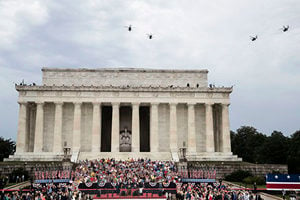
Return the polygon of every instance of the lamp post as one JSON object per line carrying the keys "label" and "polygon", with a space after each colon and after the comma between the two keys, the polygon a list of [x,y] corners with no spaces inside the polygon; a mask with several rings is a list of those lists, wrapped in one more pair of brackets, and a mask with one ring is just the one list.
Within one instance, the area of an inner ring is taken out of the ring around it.
{"label": "lamp post", "polygon": [[179,149],[180,157],[180,162],[186,162],[187,161],[186,158],[186,148],[184,147]]}
{"label": "lamp post", "polygon": [[64,154],[63,161],[70,161],[70,148],[69,147],[65,147],[63,148]]}
{"label": "lamp post", "polygon": [[186,156],[186,151],[185,142],[183,142],[183,147],[181,148],[179,148],[180,160],[180,162],[186,162],[187,161]]}

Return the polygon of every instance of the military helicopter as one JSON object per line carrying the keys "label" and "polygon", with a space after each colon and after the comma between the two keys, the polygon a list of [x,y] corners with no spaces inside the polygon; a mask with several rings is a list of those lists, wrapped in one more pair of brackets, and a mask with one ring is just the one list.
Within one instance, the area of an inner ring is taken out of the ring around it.
{"label": "military helicopter", "polygon": [[132,31],[133,27],[132,25],[128,25],[130,26],[125,26],[123,27],[127,28],[129,32]]}
{"label": "military helicopter", "polygon": [[250,35],[251,41],[254,41],[258,39],[258,38],[257,34],[255,37],[251,36]]}
{"label": "military helicopter", "polygon": [[146,35],[149,37],[147,38],[152,39],[153,38],[153,34],[151,33],[150,33]]}
{"label": "military helicopter", "polygon": [[285,26],[284,26],[280,29],[284,32],[285,32],[289,30],[289,25]]}

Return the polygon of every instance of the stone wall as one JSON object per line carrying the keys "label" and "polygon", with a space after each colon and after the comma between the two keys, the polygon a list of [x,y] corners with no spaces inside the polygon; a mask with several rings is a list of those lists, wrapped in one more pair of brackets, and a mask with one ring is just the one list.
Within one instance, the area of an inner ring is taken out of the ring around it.
{"label": "stone wall", "polygon": [[54,85],[59,86],[65,85],[66,86],[83,86],[111,86],[125,86],[129,85],[130,87],[141,86],[159,86],[166,87],[173,86],[186,87],[188,83],[192,87],[202,87],[207,87],[207,70],[166,70],[144,69],[125,69],[117,69],[112,68],[108,69],[67,69],[47,68],[43,68],[43,84],[50,86]]}
{"label": "stone wall", "polygon": [[34,177],[34,172],[37,171],[50,171],[61,170],[74,169],[75,165],[73,163],[67,162],[41,162],[43,161],[36,162],[32,162],[28,161],[30,162],[1,162],[0,165],[0,176],[7,176],[15,170],[22,169],[26,170],[28,173],[30,177]]}
{"label": "stone wall", "polygon": [[[223,178],[227,175],[235,171],[240,170],[250,171],[253,175],[264,176],[269,173],[277,171],[287,174],[288,173],[288,169],[287,165],[271,164],[255,164],[243,162],[188,162],[188,167],[192,168],[193,167],[197,167],[201,168],[203,166],[216,169],[217,173],[217,179]],[[29,172],[30,175],[34,175],[34,170],[48,170],[46,171],[55,170],[61,170],[73,165],[71,163],[57,162],[43,162],[0,162],[0,175],[9,175],[12,171],[20,168],[25,169]],[[180,163],[180,166],[186,166],[186,163]]]}
{"label": "stone wall", "polygon": [[275,172],[277,171],[281,173],[288,173],[288,167],[287,165],[275,164],[256,164],[244,162],[189,162],[188,165],[189,168],[202,168],[200,167],[208,168],[212,168],[216,170],[217,172],[217,179],[221,179],[220,178],[224,179],[226,175],[228,175],[233,172],[239,170],[249,171],[250,172],[254,175],[260,176],[264,176],[269,173]]}

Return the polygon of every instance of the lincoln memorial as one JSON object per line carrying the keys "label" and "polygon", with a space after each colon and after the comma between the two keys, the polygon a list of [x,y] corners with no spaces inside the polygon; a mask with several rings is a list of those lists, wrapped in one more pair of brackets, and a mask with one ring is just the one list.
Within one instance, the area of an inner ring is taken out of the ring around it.
{"label": "lincoln memorial", "polygon": [[170,70],[126,68],[78,69],[43,68],[42,85],[26,84],[15,85],[19,95],[19,111],[17,141],[15,154],[8,159],[26,161],[26,160],[57,161],[63,159],[63,150],[69,148],[73,161],[91,159],[113,157],[118,159],[137,158],[147,158],[163,160],[178,160],[184,150],[188,161],[237,161],[241,159],[231,153],[229,113],[231,87],[217,87],[208,84],[207,79],[208,70]]}

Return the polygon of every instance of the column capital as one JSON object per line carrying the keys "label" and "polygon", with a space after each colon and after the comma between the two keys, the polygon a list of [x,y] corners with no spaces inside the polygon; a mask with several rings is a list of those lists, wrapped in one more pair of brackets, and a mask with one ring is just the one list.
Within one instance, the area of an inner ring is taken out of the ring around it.
{"label": "column capital", "polygon": [[92,102],[93,106],[100,106],[101,104],[101,102]]}
{"label": "column capital", "polygon": [[140,102],[132,102],[131,105],[134,106],[139,106],[140,104]]}
{"label": "column capital", "polygon": [[176,107],[178,103],[170,102],[169,105],[171,106],[175,106]]}
{"label": "column capital", "polygon": [[60,105],[61,107],[64,103],[65,102],[59,101],[55,101],[54,104],[56,105]]}
{"label": "column capital", "polygon": [[206,103],[205,104],[206,107],[211,106],[215,103],[208,102]]}
{"label": "column capital", "polygon": [[111,102],[111,105],[114,107],[119,107],[120,106],[120,102]]}
{"label": "column capital", "polygon": [[20,104],[25,105],[29,102],[25,101],[18,101],[18,104],[22,105]]}
{"label": "column capital", "polygon": [[81,106],[82,104],[82,102],[76,102],[76,101],[72,103],[76,106]]}
{"label": "column capital", "polygon": [[35,103],[38,105],[42,105],[46,102],[42,101],[36,101]]}
{"label": "column capital", "polygon": [[159,104],[159,102],[151,102],[151,106],[158,106]]}
{"label": "column capital", "polygon": [[188,107],[194,107],[196,104],[197,103],[187,103]]}
{"label": "column capital", "polygon": [[229,103],[222,103],[222,105],[221,103],[222,107],[226,107],[227,105],[227,107],[231,104]]}

